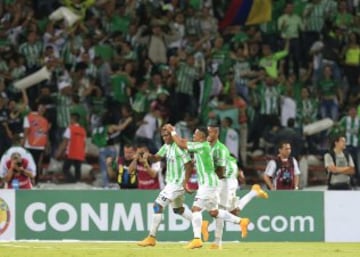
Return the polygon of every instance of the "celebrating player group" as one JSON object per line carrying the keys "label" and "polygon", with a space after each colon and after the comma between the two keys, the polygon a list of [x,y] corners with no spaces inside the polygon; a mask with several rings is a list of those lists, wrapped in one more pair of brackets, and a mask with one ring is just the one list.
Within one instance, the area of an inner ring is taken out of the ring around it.
{"label": "celebrating player group", "polygon": [[[210,215],[216,219],[215,240],[210,246],[210,249],[221,249],[224,221],[239,224],[242,238],[246,237],[248,232],[249,218],[242,217],[238,216],[239,212],[255,197],[267,199],[268,195],[259,185],[255,184],[247,194],[240,199],[236,195],[236,191],[238,187],[238,169],[237,160],[230,153],[227,147],[219,141],[219,127],[215,126],[204,127],[200,127],[195,130],[192,142],[180,137],[175,130],[174,126],[167,124],[162,127],[161,134],[164,144],[155,155],[148,154],[145,156],[150,161],[157,161],[166,157],[166,185],[155,200],[153,207],[154,213],[151,228],[147,237],[138,243],[139,246],[156,246],[156,234],[162,218],[162,214],[165,207],[170,204],[174,212],[191,221],[193,229],[194,237],[185,248],[190,249],[199,248],[203,246],[203,241],[207,241],[209,237],[208,228],[208,221],[202,219],[202,211],[206,210]],[[184,203],[185,192],[191,192],[188,187],[187,184],[194,169],[196,170],[198,187],[191,210],[185,208]]]}

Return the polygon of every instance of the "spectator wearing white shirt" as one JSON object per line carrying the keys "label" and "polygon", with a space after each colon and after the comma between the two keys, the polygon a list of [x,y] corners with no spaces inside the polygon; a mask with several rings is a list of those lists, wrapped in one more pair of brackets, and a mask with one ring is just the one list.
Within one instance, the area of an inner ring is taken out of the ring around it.
{"label": "spectator wearing white shirt", "polygon": [[151,153],[155,153],[157,149],[156,150],[156,145],[154,141],[156,140],[156,135],[159,131],[160,125],[161,127],[160,120],[160,111],[154,108],[152,108],[149,113],[146,114],[143,119],[135,134],[135,143],[137,144],[141,143],[146,144],[149,149]]}

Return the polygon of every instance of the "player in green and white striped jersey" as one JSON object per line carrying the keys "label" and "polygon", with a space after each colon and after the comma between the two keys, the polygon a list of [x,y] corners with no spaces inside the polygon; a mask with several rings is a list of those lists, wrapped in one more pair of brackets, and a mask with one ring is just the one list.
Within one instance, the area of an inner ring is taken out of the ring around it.
{"label": "player in green and white striped jersey", "polygon": [[[194,234],[194,239],[185,247],[188,249],[200,248],[203,244],[201,237],[201,233],[203,233],[205,242],[208,238],[207,227],[202,226],[202,211],[207,210],[211,216],[216,218],[218,217],[222,219],[236,224],[240,224],[243,232],[242,237],[246,236],[247,225],[249,224],[249,219],[242,219],[224,210],[218,208],[218,193],[219,179],[215,172],[214,161],[211,154],[211,148],[210,144],[207,140],[208,132],[206,128],[200,128],[196,129],[193,138],[193,142],[189,142],[185,139],[179,137],[175,131],[175,128],[169,124],[165,125],[166,130],[170,132],[174,141],[180,148],[185,149],[194,154],[195,164],[198,180],[199,187],[192,207],[192,223]],[[187,182],[191,174],[187,172],[185,178],[185,182]]]}
{"label": "player in green and white striped jersey", "polygon": [[[220,179],[219,194],[219,208],[230,212],[236,216],[245,206],[248,203],[255,197],[267,198],[267,194],[261,189],[259,185],[253,185],[252,190],[239,201],[236,192],[238,187],[238,183],[237,179],[239,170],[236,159],[231,155],[227,147],[219,141],[219,127],[215,125],[208,127],[208,136],[207,138],[212,148],[211,153],[214,160],[215,170]],[[222,245],[222,239],[224,223],[224,219],[217,217],[216,220],[215,239],[214,243],[210,245],[210,249],[221,249]],[[242,236],[247,234],[247,227],[244,223],[241,227]],[[241,219],[245,221],[249,219]]]}
{"label": "player in green and white striped jersey", "polygon": [[191,173],[193,166],[190,156],[188,152],[178,147],[174,142],[169,132],[165,130],[162,130],[161,134],[165,143],[155,155],[143,156],[153,162],[159,161],[163,158],[166,158],[166,166],[167,168],[165,182],[166,180],[166,185],[154,202],[154,211],[151,229],[148,237],[138,243],[139,246],[154,246],[156,243],[156,234],[162,218],[163,209],[171,203],[174,213],[178,214],[190,221],[192,220],[192,214],[190,210],[183,207],[185,190],[183,185],[185,176],[185,173]]}

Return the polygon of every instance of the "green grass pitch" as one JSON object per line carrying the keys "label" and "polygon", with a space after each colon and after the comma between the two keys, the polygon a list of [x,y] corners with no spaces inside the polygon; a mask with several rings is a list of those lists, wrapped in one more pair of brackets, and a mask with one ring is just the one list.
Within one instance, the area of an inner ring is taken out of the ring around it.
{"label": "green grass pitch", "polygon": [[186,244],[185,242],[171,243],[166,243],[160,242],[154,247],[147,247],[145,248],[139,247],[133,242],[35,242],[0,242],[0,257],[81,257],[85,256],[98,257],[113,257],[153,257],[190,256],[199,257],[203,256],[210,257],[231,257],[235,256],[244,257],[280,257],[284,256],[289,257],[297,257],[301,256],[306,257],[312,256],[317,257],[358,257],[360,253],[360,243],[292,243],[288,242],[266,243],[224,243],[222,250],[212,250],[208,249],[210,243],[205,243],[203,247],[199,249],[192,250],[182,249]]}

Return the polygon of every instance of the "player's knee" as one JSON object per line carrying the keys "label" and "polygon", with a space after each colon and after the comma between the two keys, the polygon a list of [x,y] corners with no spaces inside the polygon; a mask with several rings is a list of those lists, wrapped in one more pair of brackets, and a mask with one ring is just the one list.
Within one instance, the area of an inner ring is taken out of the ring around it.
{"label": "player's knee", "polygon": [[194,212],[200,212],[202,209],[196,206],[192,206],[191,211]]}
{"label": "player's knee", "polygon": [[184,207],[181,207],[177,208],[173,208],[173,211],[175,214],[179,214],[180,215],[184,213]]}
{"label": "player's knee", "polygon": [[154,213],[162,213],[163,207],[159,204],[155,202],[153,206],[153,209]]}
{"label": "player's knee", "polygon": [[210,216],[214,217],[215,219],[218,215],[218,210],[212,210],[210,211],[209,212]]}

